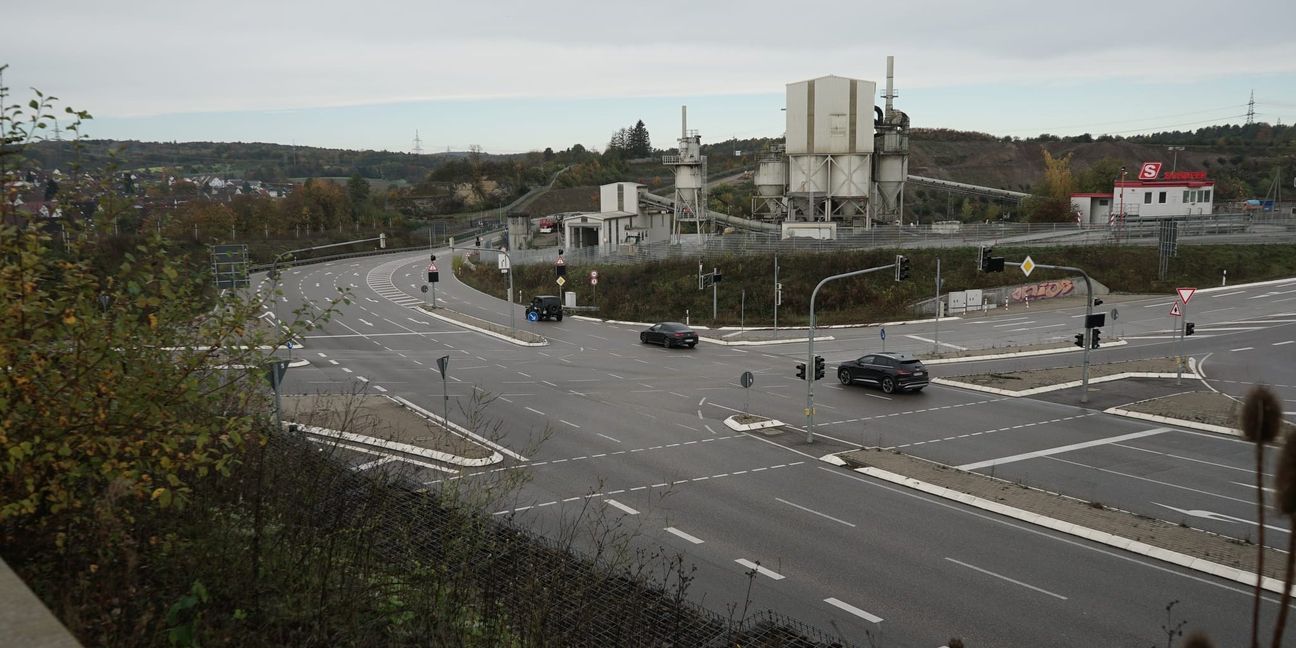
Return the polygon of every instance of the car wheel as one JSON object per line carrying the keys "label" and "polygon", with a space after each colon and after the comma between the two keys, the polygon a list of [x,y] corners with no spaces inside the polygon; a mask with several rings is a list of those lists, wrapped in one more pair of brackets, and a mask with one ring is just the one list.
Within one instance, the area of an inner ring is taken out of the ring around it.
{"label": "car wheel", "polygon": [[640,339],[642,344],[646,344],[648,342],[648,338],[646,333],[641,333],[640,335]]}
{"label": "car wheel", "polygon": [[663,347],[667,349],[672,348],[673,345],[669,337],[663,337],[662,342]]}
{"label": "car wheel", "polygon": [[555,320],[561,322],[563,318],[563,316],[560,312],[560,314],[556,315]]}
{"label": "car wheel", "polygon": [[895,393],[896,388],[896,384],[893,378],[888,376],[883,378],[880,384],[883,392],[889,394]]}
{"label": "car wheel", "polygon": [[840,382],[844,385],[848,385],[852,382],[850,374],[847,369],[840,369],[838,373],[838,377]]}
{"label": "car wheel", "polygon": [[695,341],[694,343],[687,344],[688,348],[692,349],[695,348],[697,343]]}

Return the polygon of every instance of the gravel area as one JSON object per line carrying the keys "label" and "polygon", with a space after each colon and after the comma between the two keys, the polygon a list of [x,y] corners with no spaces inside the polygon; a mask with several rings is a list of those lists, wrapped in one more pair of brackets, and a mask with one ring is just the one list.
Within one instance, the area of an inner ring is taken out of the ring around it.
{"label": "gravel area", "polygon": [[283,421],[364,435],[387,441],[399,442],[470,459],[479,459],[492,456],[493,450],[440,425],[388,397],[377,395],[344,394],[336,395],[283,396]]}

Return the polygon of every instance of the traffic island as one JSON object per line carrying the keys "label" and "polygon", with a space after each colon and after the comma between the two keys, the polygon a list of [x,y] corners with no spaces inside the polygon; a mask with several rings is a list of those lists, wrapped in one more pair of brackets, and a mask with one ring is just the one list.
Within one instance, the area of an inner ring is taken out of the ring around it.
{"label": "traffic island", "polygon": [[[1257,548],[1251,543],[1145,516],[980,474],[881,448],[868,448],[824,457],[824,461],[849,468],[860,473],[941,498],[1180,566],[1249,585],[1254,585]],[[1281,594],[1285,554],[1266,548],[1263,588]]]}
{"label": "traffic island", "polygon": [[781,421],[758,416],[750,414],[737,414],[729,417],[724,420],[724,424],[731,429],[740,432],[747,432],[761,430],[769,430],[764,434],[772,434],[781,432],[780,428],[785,424]]}

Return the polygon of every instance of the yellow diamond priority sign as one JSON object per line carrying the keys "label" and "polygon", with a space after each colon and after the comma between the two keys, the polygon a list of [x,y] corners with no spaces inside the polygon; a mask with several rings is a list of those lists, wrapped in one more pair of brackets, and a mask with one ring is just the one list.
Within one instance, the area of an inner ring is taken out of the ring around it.
{"label": "yellow diamond priority sign", "polygon": [[556,281],[557,283],[560,287],[564,285],[565,285],[566,281],[564,277],[559,276]]}
{"label": "yellow diamond priority sign", "polygon": [[1023,272],[1025,276],[1029,277],[1036,265],[1033,261],[1030,256],[1027,256],[1024,261],[1020,265],[1020,267]]}

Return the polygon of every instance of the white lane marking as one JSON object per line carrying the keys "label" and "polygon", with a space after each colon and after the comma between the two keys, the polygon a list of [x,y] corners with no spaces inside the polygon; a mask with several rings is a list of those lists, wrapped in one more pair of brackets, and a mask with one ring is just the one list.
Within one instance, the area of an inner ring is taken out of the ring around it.
{"label": "white lane marking", "polygon": [[1170,428],[1155,428],[1149,430],[1063,446],[972,463],[955,466],[959,469],[967,471],[1040,457],[1048,456],[1080,449],[1115,443],[1122,441],[1150,436],[1170,431]]}
{"label": "white lane marking", "polygon": [[549,381],[542,380],[541,382],[552,387],[557,387],[557,385],[556,384]]}
{"label": "white lane marking", "polygon": [[1141,476],[1068,460],[1055,457],[1048,457],[1049,460],[1116,475],[1139,481],[1143,481],[1182,490],[1245,504],[1252,502],[1247,500],[1228,496],[1203,490]]}
{"label": "white lane marking", "polygon": [[957,350],[967,350],[967,347],[964,347],[944,342],[938,342],[935,340],[914,335],[906,335],[904,336],[918,341],[942,345]]}
{"label": "white lane marking", "polygon": [[638,511],[613,499],[607,498],[604,502],[630,515],[639,515]]}
{"label": "white lane marking", "polygon": [[352,373],[354,372],[350,369],[345,367],[342,367],[342,370],[347,373]]}
{"label": "white lane marking", "polygon": [[766,576],[774,580],[781,580],[785,578],[783,575],[763,567],[753,562],[743,559],[736,559],[735,562],[749,569],[754,570],[758,573]]}
{"label": "white lane marking", "polygon": [[1251,347],[1247,346],[1249,347],[1244,347],[1232,349],[1230,349],[1230,352],[1237,352],[1250,350],[1254,350],[1254,347]]}
{"label": "white lane marking", "polygon": [[824,518],[853,528],[857,526],[857,525],[845,521],[800,505],[776,497],[775,500],[779,502],[793,507],[819,516]]}
{"label": "white lane marking", "polygon": [[1288,341],[1279,342],[1271,344],[1274,346],[1279,346],[1291,344],[1296,343],[1296,341],[1290,340]]}
{"label": "white lane marking", "polygon": [[329,362],[330,364],[335,366],[340,364],[339,362],[335,360],[329,359]]}
{"label": "white lane marking", "polygon": [[1019,326],[1027,324],[1032,324],[1037,322],[1034,320],[1028,320],[1030,321],[1008,323],[1006,324],[997,324],[992,327],[997,328],[1007,326]]}
{"label": "white lane marking", "polygon": [[672,527],[666,527],[664,530],[677,536],[693,544],[702,544],[704,541],[696,537]]}
{"label": "white lane marking", "polygon": [[[1230,482],[1231,483],[1246,488],[1255,489],[1255,483]],[[1262,490],[1268,493],[1273,493],[1277,492],[1276,489],[1267,487],[1262,487]]]}
{"label": "white lane marking", "polygon": [[621,443],[621,441],[612,437],[606,435],[601,433],[596,433],[598,437],[599,436],[617,443]]}
{"label": "white lane marking", "polygon": [[1054,597],[1063,600],[1068,600],[1067,597],[1049,591],[990,571],[946,556],[946,560],[965,567],[999,579]]}
{"label": "white lane marking", "polygon": [[356,377],[359,381],[367,383],[371,381],[366,377],[357,375]]}
{"label": "white lane marking", "polygon": [[609,373],[607,375],[614,378],[623,380],[625,379],[621,376],[615,374]]}
{"label": "white lane marking", "polygon": [[388,391],[387,389],[379,385],[374,385],[373,388],[378,391],[384,393]]}
{"label": "white lane marking", "polygon": [[357,318],[360,322],[369,326],[372,327],[375,325],[361,318]]}
{"label": "white lane marking", "polygon": [[327,358],[328,356],[321,352],[318,352],[318,356],[322,358]]}
{"label": "white lane marking", "polygon": [[676,392],[668,391],[667,393],[674,396],[682,398],[687,398],[687,396],[680,394]]}
{"label": "white lane marking", "polygon": [[562,423],[575,428],[579,429],[582,427],[578,425],[565,420],[560,419],[559,421]]}
{"label": "white lane marking", "polygon": [[1210,295],[1208,296],[1216,298],[1221,297],[1235,295],[1243,293],[1247,291],[1236,291],[1232,292]]}
{"label": "white lane marking", "polygon": [[530,375],[519,371],[518,374],[524,377],[531,378],[531,376]]}
{"label": "white lane marking", "polygon": [[362,472],[391,462],[398,461],[400,458],[393,456],[383,456],[383,457],[353,467],[352,470],[358,472]]}
{"label": "white lane marking", "polygon": [[881,623],[883,619],[859,608],[853,606],[834,598],[828,598],[823,601],[856,616],[864,619],[872,623]]}
{"label": "white lane marking", "polygon": [[545,413],[530,407],[525,407],[525,409],[534,413],[538,414],[542,416],[546,416]]}
{"label": "white lane marking", "polygon": [[[1204,464],[1246,473],[1254,474],[1254,468],[1240,467],[1183,456],[1124,444],[1113,444],[1119,447],[1135,450],[1147,453],[1151,453],[1165,456],[1180,460]],[[1261,473],[1266,477],[1273,477],[1268,473]]]}
{"label": "white lane marking", "polygon": [[1143,306],[1143,308],[1153,308],[1170,306],[1177,302],[1167,302],[1165,303],[1159,303],[1147,305]]}

